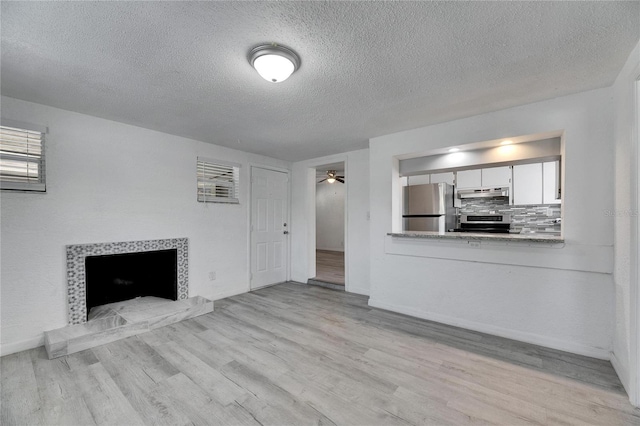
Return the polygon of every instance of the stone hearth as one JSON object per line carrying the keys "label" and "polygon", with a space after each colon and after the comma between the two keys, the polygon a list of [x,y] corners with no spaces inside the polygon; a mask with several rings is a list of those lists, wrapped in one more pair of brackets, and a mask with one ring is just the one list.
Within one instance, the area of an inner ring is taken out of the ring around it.
{"label": "stone hearth", "polygon": [[70,354],[145,332],[213,311],[213,302],[200,296],[196,296],[188,299],[175,301],[153,297],[143,297],[101,306],[94,309],[90,320],[82,324],[72,325],[56,330],[45,332],[45,347],[50,359]]}

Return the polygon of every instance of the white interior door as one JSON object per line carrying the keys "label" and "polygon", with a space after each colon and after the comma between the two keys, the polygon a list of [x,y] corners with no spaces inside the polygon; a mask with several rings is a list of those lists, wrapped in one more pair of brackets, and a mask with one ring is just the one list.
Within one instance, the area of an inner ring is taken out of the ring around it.
{"label": "white interior door", "polygon": [[252,167],[251,175],[251,290],[277,283],[286,281],[287,277],[288,229],[288,173]]}

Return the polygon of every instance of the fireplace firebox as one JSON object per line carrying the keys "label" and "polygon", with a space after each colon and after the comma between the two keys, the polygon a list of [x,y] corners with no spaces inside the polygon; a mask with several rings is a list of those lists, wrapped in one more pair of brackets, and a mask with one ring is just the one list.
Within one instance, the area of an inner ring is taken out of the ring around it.
{"label": "fireplace firebox", "polygon": [[153,296],[177,301],[177,249],[95,256],[89,256],[85,257],[87,299],[86,303],[88,314],[93,307],[132,299],[144,296]]}

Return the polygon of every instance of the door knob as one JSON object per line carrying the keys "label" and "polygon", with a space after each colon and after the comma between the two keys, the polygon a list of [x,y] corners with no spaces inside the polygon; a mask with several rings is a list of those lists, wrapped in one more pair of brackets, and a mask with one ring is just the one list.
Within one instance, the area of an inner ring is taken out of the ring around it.
{"label": "door knob", "polygon": [[289,232],[285,230],[284,232],[283,230],[283,234],[286,234],[284,235],[289,234]]}

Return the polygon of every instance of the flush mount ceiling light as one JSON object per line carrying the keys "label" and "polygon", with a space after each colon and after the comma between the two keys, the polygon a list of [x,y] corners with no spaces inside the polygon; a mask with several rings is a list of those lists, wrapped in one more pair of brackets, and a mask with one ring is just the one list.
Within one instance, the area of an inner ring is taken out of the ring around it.
{"label": "flush mount ceiling light", "polygon": [[269,82],[278,83],[284,81],[294,72],[300,67],[300,59],[296,53],[292,50],[283,46],[274,43],[257,46],[250,51],[248,57],[250,63],[263,78]]}
{"label": "flush mount ceiling light", "polygon": [[447,151],[451,153],[457,152],[461,149],[458,148],[451,148]]}

